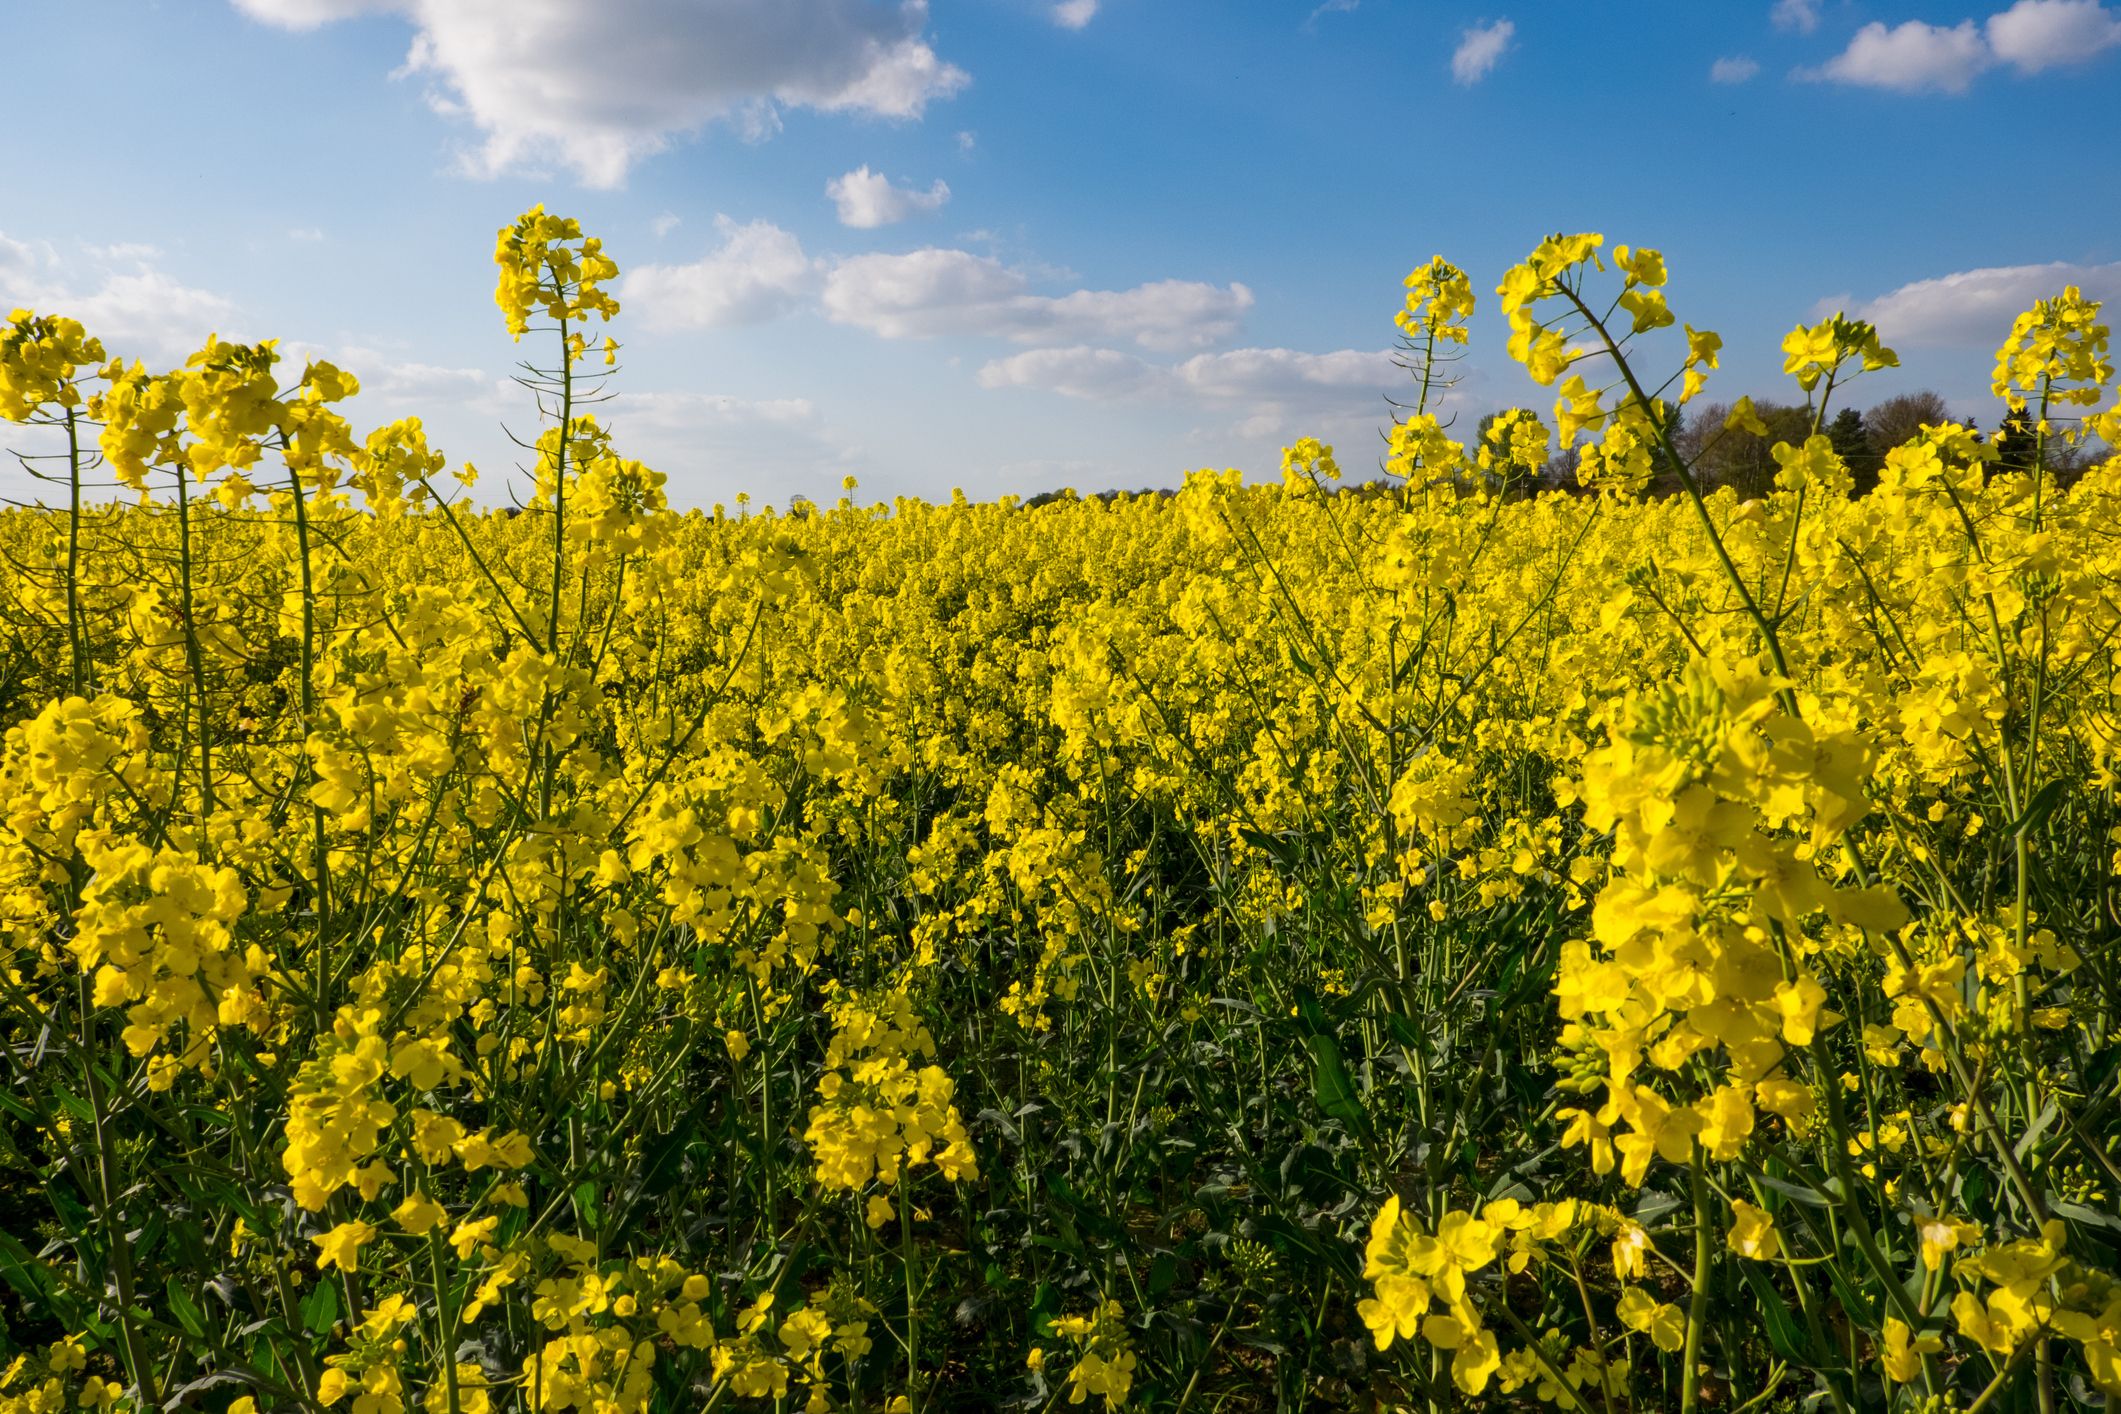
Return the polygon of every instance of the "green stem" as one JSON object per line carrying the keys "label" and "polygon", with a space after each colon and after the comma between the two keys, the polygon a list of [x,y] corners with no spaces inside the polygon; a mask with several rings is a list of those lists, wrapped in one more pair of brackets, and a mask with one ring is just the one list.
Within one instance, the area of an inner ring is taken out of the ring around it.
{"label": "green stem", "polygon": [[1708,1318],[1710,1276],[1713,1251],[1710,1233],[1707,1186],[1702,1175],[1703,1153],[1697,1144],[1689,1169],[1695,1224],[1695,1259],[1682,1362],[1681,1414],[1689,1414],[1696,1408],[1699,1385],[1697,1373],[1702,1334]]}
{"label": "green stem", "polygon": [[203,656],[197,632],[190,502],[185,471],[181,461],[175,467],[179,528],[179,560],[181,595],[180,617],[196,708],[200,777],[200,821],[202,841],[208,820],[214,810],[214,791],[211,754],[211,734]]}
{"label": "green stem", "polygon": [[[307,503],[299,472],[290,468],[289,479],[298,549],[301,602],[300,684],[303,742],[296,767],[298,796],[310,773],[307,740],[316,723],[315,664],[316,605]],[[316,980],[312,1006],[320,1029],[329,1013],[328,982],[330,977],[327,932],[329,920],[330,884],[326,817],[322,807],[311,803],[313,894],[316,931]]]}
{"label": "green stem", "polygon": [[91,1026],[93,1011],[85,971],[76,983],[81,1019],[81,1067],[91,1106],[92,1129],[97,1161],[95,1197],[99,1220],[111,1264],[118,1305],[117,1318],[127,1369],[145,1407],[153,1407],[160,1403],[152,1367],[143,1350],[133,1317],[135,1302],[135,1282],[130,1241],[119,1230],[116,1191],[113,1179],[113,1146],[109,1130],[110,1110],[95,1060],[96,1051]]}
{"label": "green stem", "polygon": [[81,472],[77,409],[68,406],[66,413],[69,465],[69,505],[66,589],[71,661],[71,683],[73,692],[78,695],[86,691],[89,676],[85,645],[85,632],[79,589],[79,570],[81,507]]}

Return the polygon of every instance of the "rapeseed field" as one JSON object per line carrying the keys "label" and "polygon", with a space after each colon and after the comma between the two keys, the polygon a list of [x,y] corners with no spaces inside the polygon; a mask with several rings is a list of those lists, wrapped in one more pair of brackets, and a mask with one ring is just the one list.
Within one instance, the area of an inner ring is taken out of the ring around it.
{"label": "rapeseed field", "polygon": [[[2121,444],[2106,327],[2073,289],[2020,316],[1994,371],[2033,454],[1947,422],[1894,449],[1862,495],[1824,426],[1850,381],[1898,361],[1868,325],[1836,316],[1789,334],[1785,367],[1812,413],[1762,495],[1706,486],[1670,434],[1716,373],[1715,333],[1642,341],[1676,320],[1657,252],[1561,235],[1499,279],[1511,354],[1559,397],[1456,442],[1439,397],[1477,299],[1472,277],[1440,258],[1413,274],[1399,321],[1415,382],[1381,481],[1353,486],[1317,441],[1290,447],[1278,486],[1202,471],[1171,495],[871,505],[680,513],[596,415],[617,358],[614,260],[573,222],[534,209],[499,232],[497,300],[542,420],[521,509],[480,502],[415,419],[355,431],[356,372],[211,338],[180,368],[153,372],[58,313],[16,310],[0,330],[0,417],[63,435],[49,506],[0,515],[0,1411],[926,1411],[968,1409],[2112,1410],[2121,1399],[2121,716],[2121,458],[2059,477],[2062,453]],[[1555,438],[1576,453],[1577,488],[1527,485]]]}

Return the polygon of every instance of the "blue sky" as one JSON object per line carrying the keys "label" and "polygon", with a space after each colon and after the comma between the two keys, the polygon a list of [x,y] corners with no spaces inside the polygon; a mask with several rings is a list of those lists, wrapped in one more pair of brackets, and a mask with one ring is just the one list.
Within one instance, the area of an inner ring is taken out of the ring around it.
{"label": "blue sky", "polygon": [[125,355],[170,364],[212,332],[334,358],[364,378],[357,424],[420,413],[440,446],[494,475],[512,459],[499,424],[528,425],[529,407],[504,380],[516,356],[491,302],[493,230],[533,201],[580,218],[622,265],[623,396],[606,409],[624,449],[665,471],[678,504],[836,496],[845,473],[877,497],[1169,485],[1200,465],[1273,473],[1284,443],[1318,434],[1366,470],[1400,376],[1387,360],[1405,271],[1440,252],[1470,270],[1481,296],[1461,415],[1550,400],[1507,360],[1491,291],[1502,271],[1547,232],[1586,229],[1667,252],[1678,316],[1726,336],[1725,367],[1707,397],[1792,396],[1776,348],[1790,324],[1840,306],[1875,319],[1907,367],[1855,387],[1856,403],[1926,385],[1990,425],[1989,356],[2016,308],[2067,283],[2121,298],[2121,205],[2103,171],[2121,91],[2121,8],[2089,0],[1715,0],[1459,5],[1416,0],[434,0],[0,0],[0,52],[10,56],[14,138],[0,153],[0,303],[76,314]]}

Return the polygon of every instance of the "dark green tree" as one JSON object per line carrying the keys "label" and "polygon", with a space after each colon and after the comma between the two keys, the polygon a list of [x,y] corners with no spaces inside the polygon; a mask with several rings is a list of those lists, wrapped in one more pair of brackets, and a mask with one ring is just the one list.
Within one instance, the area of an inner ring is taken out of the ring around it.
{"label": "dark green tree", "polygon": [[1883,459],[1874,452],[1862,415],[1853,408],[1845,407],[1827,422],[1825,433],[1852,475],[1853,494],[1861,496],[1877,485]]}
{"label": "dark green tree", "polygon": [[1992,467],[1992,474],[2031,473],[2041,464],[2040,438],[2027,411],[2023,409],[2014,409],[2005,416],[1993,439],[1998,455]]}

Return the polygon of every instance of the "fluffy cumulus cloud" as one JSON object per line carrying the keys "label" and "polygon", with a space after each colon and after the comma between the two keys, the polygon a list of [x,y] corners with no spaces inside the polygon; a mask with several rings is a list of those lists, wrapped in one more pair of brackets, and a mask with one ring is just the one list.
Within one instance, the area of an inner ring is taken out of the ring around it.
{"label": "fluffy cumulus cloud", "polygon": [[1403,383],[1405,376],[1389,351],[1344,350],[1318,354],[1275,348],[1248,348],[1196,356],[1177,365],[1175,371],[1183,387],[1199,396],[1220,400],[1295,400],[1324,397],[1339,401],[1351,393],[1360,393],[1366,406],[1373,395]]}
{"label": "fluffy cumulus cloud", "polygon": [[1971,19],[1949,27],[1911,19],[1894,27],[1875,21],[1860,28],[1845,50],[1822,65],[1815,76],[1847,84],[1879,88],[1902,93],[1930,92],[1964,93],[1978,74],[1990,64],[1990,52],[1982,32]]}
{"label": "fluffy cumulus cloud", "polygon": [[2028,74],[2063,65],[2086,61],[2121,43],[2121,11],[2110,9],[2095,0],[2019,0],[2009,9],[1989,18],[1984,29],[1989,45],[1998,60]]}
{"label": "fluffy cumulus cloud", "polygon": [[992,258],[957,249],[929,248],[907,253],[856,256],[838,264],[825,279],[821,300],[827,317],[892,339],[964,335],[1000,337],[1027,343],[1132,342],[1160,351],[1201,347],[1229,337],[1254,299],[1248,287],[1235,283],[1225,287],[1193,281],[1165,280],[1118,291],[1080,290],[1056,296],[1033,293],[1029,274]]}
{"label": "fluffy cumulus cloud", "polygon": [[109,274],[95,289],[69,302],[74,316],[90,329],[99,332],[114,353],[129,344],[172,352],[203,343],[206,335],[227,324],[236,312],[233,303],[217,294],[185,284],[161,270],[143,267],[135,271]]}
{"label": "fluffy cumulus cloud", "polygon": [[1050,13],[1054,23],[1064,28],[1078,30],[1085,28],[1095,16],[1099,8],[1099,0],[1059,0],[1052,7]]}
{"label": "fluffy cumulus cloud", "polygon": [[386,13],[402,7],[394,0],[234,0],[236,9],[255,18],[293,30],[310,30],[329,23],[370,14]]}
{"label": "fluffy cumulus cloud", "polygon": [[437,424],[435,446],[471,453],[474,439],[491,442],[495,423],[523,411],[523,391],[509,377],[487,370],[408,359],[375,347],[357,343],[317,343],[304,340],[284,340],[279,346],[283,371],[299,371],[309,360],[327,360],[357,377],[361,388],[352,414],[357,424],[376,425],[414,414]]}
{"label": "fluffy cumulus cloud", "polygon": [[939,178],[926,190],[894,185],[887,176],[873,171],[866,165],[828,181],[826,192],[836,206],[839,222],[852,228],[873,229],[939,210],[950,198],[950,188]]}
{"label": "fluffy cumulus cloud", "polygon": [[1506,18],[1465,28],[1451,59],[1451,70],[1455,83],[1467,86],[1477,83],[1488,75],[1496,66],[1513,41],[1515,30],[1514,23]]}
{"label": "fluffy cumulus cloud", "polygon": [[64,254],[47,243],[23,242],[0,233],[0,310],[24,306],[77,319],[115,355],[169,364],[202,344],[209,333],[242,338],[246,332],[233,326],[239,314],[233,302],[214,292],[190,285],[160,268],[155,248],[135,243],[84,247],[75,254]]}
{"label": "fluffy cumulus cloud", "polygon": [[1758,74],[1760,66],[1757,61],[1744,56],[1718,58],[1711,66],[1710,75],[1712,82],[1729,85],[1743,84]]}
{"label": "fluffy cumulus cloud", "polygon": [[438,404],[496,419],[520,412],[521,390],[509,379],[478,369],[372,356],[359,349],[332,350],[329,358],[361,379],[362,410],[372,420],[386,421],[402,416],[431,415]]}
{"label": "fluffy cumulus cloud", "polygon": [[1910,283],[1857,307],[1852,313],[1875,324],[1887,345],[1915,347],[1928,346],[1995,347],[2008,334],[2014,317],[2039,299],[2056,295],[2069,285],[2079,286],[2088,298],[2121,302],[2121,262],[2101,264],[2048,263],[1974,269]]}
{"label": "fluffy cumulus cloud", "polygon": [[831,320],[888,338],[993,337],[1029,344],[1132,343],[1155,350],[1180,351],[1205,347],[1230,337],[1254,301],[1248,287],[1171,279],[1120,290],[1079,289],[1057,295],[1034,292],[1034,281],[1064,273],[1029,269],[961,249],[927,248],[900,254],[865,254],[830,263],[808,257],[796,236],[766,220],[743,223],[719,216],[720,245],[690,264],[640,265],[625,276],[620,290],[629,312],[655,328],[706,329],[760,324],[812,304]]}
{"label": "fluffy cumulus cloud", "polygon": [[763,219],[741,224],[724,215],[715,220],[721,244],[689,264],[638,266],[623,277],[620,289],[623,304],[650,328],[701,329],[747,326],[767,322],[792,310],[817,286],[818,268],[793,234]]}
{"label": "fluffy cumulus cloud", "polygon": [[714,121],[730,120],[752,138],[775,131],[781,107],[916,119],[930,102],[954,94],[970,80],[964,71],[941,58],[926,39],[927,0],[608,0],[594,6],[575,0],[233,0],[239,9],[262,21],[296,31],[367,13],[397,13],[415,28],[404,72],[428,76],[436,108],[469,119],[483,137],[466,166],[483,175],[557,160],[591,186],[615,186],[634,163]]}
{"label": "fluffy cumulus cloud", "polygon": [[1170,371],[1125,351],[1076,346],[1061,348],[1031,350],[984,364],[976,376],[980,386],[991,389],[1035,389],[1081,400],[1114,401],[1168,397],[1177,386]]}
{"label": "fluffy cumulus cloud", "polygon": [[2093,0],[2019,0],[2008,9],[1992,15],[1981,25],[1969,18],[1949,27],[1912,19],[1893,26],[1874,21],[1862,27],[1843,51],[1815,70],[1799,70],[1799,76],[1906,93],[1964,94],[1982,73],[2003,64],[2025,75],[2087,61],[2121,43],[2121,12]]}
{"label": "fluffy cumulus cloud", "polygon": [[1405,380],[1389,351],[1344,350],[1318,354],[1275,348],[1247,348],[1200,354],[1171,365],[1157,364],[1123,351],[1076,346],[1033,350],[989,362],[977,372],[982,387],[1036,389],[1085,400],[1114,401],[1183,399],[1211,403],[1339,403],[1353,393],[1366,406],[1375,406],[1380,395]]}
{"label": "fluffy cumulus cloud", "polygon": [[1778,29],[1809,34],[1818,28],[1820,0],[1776,0],[1770,11],[1771,23]]}
{"label": "fluffy cumulus cloud", "polygon": [[0,280],[25,279],[44,262],[43,252],[27,243],[8,237],[4,232],[0,232]]}
{"label": "fluffy cumulus cloud", "polygon": [[1202,434],[1218,442],[1230,434],[1253,440],[1302,434],[1338,437],[1352,448],[1356,439],[1375,433],[1385,412],[1384,396],[1403,385],[1405,377],[1390,351],[1342,350],[1316,354],[1280,348],[1246,348],[1199,354],[1168,366],[1117,350],[1081,346],[1028,351],[986,363],[976,375],[982,388],[1042,391],[1077,400],[1162,405],[1239,417],[1226,431]]}

